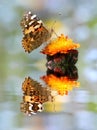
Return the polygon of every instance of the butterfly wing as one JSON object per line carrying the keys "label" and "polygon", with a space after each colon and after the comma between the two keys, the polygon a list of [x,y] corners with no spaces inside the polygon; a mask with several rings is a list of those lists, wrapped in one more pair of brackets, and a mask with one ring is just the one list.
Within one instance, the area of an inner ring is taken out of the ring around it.
{"label": "butterfly wing", "polygon": [[30,53],[32,51],[37,48],[43,43],[45,42],[51,37],[51,33],[44,27],[42,22],[35,14],[34,16],[31,12],[27,12],[29,13],[26,13],[21,21],[21,28],[22,26],[24,36],[22,40],[22,45],[25,51],[26,52]]}

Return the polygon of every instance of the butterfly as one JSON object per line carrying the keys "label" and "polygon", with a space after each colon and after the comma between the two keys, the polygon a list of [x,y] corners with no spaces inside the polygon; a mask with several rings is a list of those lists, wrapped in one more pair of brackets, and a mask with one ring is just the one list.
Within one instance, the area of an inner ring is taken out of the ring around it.
{"label": "butterfly", "polygon": [[32,51],[37,48],[45,42],[46,42],[50,39],[52,34],[51,31],[48,30],[43,24],[42,20],[41,20],[36,16],[38,15],[32,14],[32,12],[30,11],[26,13],[25,13],[22,19],[20,24],[23,30],[23,36],[24,34],[22,41],[22,45],[25,51],[26,52],[30,53]]}

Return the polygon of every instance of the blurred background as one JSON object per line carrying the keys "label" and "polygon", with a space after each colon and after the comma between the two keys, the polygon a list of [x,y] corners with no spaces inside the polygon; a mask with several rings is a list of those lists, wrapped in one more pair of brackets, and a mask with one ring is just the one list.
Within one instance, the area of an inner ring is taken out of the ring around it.
{"label": "blurred background", "polygon": [[[6,130],[4,129],[13,130],[57,130],[61,129],[72,130],[97,130],[97,1],[95,0],[24,0],[10,0],[4,1],[6,0],[0,0],[0,130]],[[20,22],[24,13],[30,10],[36,14],[41,18],[49,30],[53,27],[58,36],[62,33],[73,39],[73,41],[80,44],[81,46],[78,51],[79,51],[79,59],[76,66],[77,66],[79,75],[80,88],[76,88],[71,92],[67,95],[58,98],[59,102],[58,112],[51,112],[49,107],[48,112],[42,112],[44,113],[34,115],[30,117],[25,116],[24,114],[20,112],[20,103],[22,99],[22,83],[26,76],[30,76],[41,83],[40,77],[46,73],[46,66],[45,68],[46,59],[44,55],[39,53],[41,49],[44,45],[43,45],[29,54],[25,53],[22,47],[21,42],[23,34],[22,35],[22,30],[20,26]]]}

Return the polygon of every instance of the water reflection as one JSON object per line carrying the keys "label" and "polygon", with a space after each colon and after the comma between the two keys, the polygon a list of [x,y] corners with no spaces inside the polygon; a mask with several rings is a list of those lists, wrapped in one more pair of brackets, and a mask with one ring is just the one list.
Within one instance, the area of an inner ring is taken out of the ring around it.
{"label": "water reflection", "polygon": [[[56,98],[58,95],[65,96],[63,95],[68,95],[68,92],[72,90],[73,88],[78,87],[80,83],[76,80],[78,80],[78,71],[76,66],[75,65],[78,59],[78,51],[76,50],[72,50],[65,54],[56,53],[58,54],[51,56],[47,55],[47,64],[46,62],[47,71],[46,75],[41,76],[40,79],[46,84],[42,84],[35,80],[30,77],[26,77],[22,84],[23,97],[23,101],[21,102],[20,107],[21,111],[28,115],[36,114],[38,112],[46,111],[46,109],[49,109],[45,106],[49,106],[55,102],[57,102]],[[53,108],[53,112],[54,112],[56,108],[54,106]],[[45,105],[47,103],[50,105]]]}

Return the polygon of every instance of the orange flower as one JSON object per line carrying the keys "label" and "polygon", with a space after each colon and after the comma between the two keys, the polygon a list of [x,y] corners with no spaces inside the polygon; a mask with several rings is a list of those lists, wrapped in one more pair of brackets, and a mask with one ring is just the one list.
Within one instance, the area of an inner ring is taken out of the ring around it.
{"label": "orange flower", "polygon": [[73,81],[69,79],[66,77],[60,77],[60,78],[55,76],[51,74],[52,75],[44,76],[42,78],[46,83],[47,85],[48,83],[49,87],[51,87],[52,90],[56,90],[57,91],[59,95],[63,95],[66,94],[67,95],[69,90],[70,91],[74,88],[72,87],[77,87],[81,84],[79,82],[75,81]]}
{"label": "orange flower", "polygon": [[41,52],[44,54],[51,55],[53,55],[57,53],[67,53],[69,49],[70,50],[75,49],[79,47],[80,47],[80,45],[75,43],[73,43],[72,39],[69,39],[66,35],[65,37],[62,33],[61,36],[57,37],[57,39],[55,39],[48,44]]}

